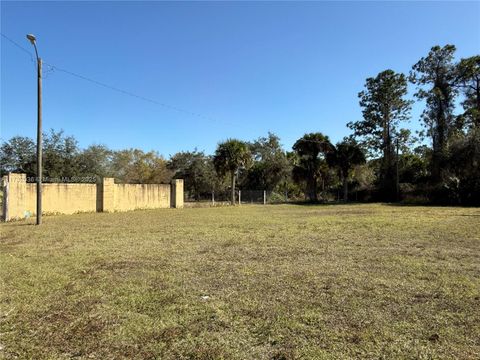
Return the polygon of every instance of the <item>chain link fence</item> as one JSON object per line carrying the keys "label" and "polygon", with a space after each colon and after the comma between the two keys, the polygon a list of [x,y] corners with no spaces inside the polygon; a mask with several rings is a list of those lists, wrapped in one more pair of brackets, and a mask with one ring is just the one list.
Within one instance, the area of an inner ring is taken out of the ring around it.
{"label": "chain link fence", "polygon": [[[237,205],[258,204],[263,205],[272,204],[285,203],[290,201],[287,194],[282,194],[278,192],[263,190],[240,189],[235,191],[235,202]],[[209,193],[204,193],[194,195],[185,193],[185,206],[190,207],[198,207],[221,206],[231,205],[231,190],[225,191],[213,191]]]}

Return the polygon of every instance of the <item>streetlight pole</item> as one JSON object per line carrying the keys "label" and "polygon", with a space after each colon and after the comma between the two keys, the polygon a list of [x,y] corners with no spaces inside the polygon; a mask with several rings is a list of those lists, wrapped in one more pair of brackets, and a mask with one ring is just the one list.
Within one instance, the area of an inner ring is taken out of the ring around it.
{"label": "streetlight pole", "polygon": [[39,57],[36,45],[36,40],[35,35],[29,34],[25,37],[31,42],[35,49],[36,56],[37,62],[37,173],[36,184],[37,182],[36,191],[37,198],[36,205],[36,224],[39,225],[42,223],[42,61]]}
{"label": "streetlight pole", "polygon": [[397,137],[396,142],[396,201],[398,201],[400,200],[400,196],[399,177],[399,140]]}

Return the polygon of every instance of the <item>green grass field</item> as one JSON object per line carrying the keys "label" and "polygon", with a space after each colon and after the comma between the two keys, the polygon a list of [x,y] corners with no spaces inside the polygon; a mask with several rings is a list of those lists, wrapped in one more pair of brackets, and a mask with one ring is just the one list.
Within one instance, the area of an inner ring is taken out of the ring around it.
{"label": "green grass field", "polygon": [[480,359],[480,208],[405,207],[384,205],[335,205],[329,206],[273,205],[194,209],[169,209],[109,214],[84,214],[46,217],[41,227],[32,226],[33,220],[0,225],[0,358],[15,359],[335,359],[357,358]]}

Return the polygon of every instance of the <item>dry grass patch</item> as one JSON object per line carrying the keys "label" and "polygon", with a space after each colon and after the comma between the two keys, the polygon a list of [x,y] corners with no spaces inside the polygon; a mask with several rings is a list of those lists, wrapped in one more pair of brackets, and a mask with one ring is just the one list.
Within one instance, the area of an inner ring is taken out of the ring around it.
{"label": "dry grass patch", "polygon": [[71,359],[236,359],[447,358],[477,359],[480,354],[480,210],[473,208],[400,207],[383,205],[305,206],[272,205],[191,209],[169,209],[110,214],[82,214],[67,216],[46,217],[44,225],[37,227],[27,221],[0,225],[0,358]]}

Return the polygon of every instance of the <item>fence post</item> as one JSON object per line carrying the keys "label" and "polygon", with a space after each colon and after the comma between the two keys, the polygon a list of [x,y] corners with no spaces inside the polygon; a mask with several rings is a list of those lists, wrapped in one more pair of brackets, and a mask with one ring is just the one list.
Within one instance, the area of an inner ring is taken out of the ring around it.
{"label": "fence post", "polygon": [[6,180],[7,180],[6,188],[7,198],[6,205],[4,216],[6,221],[14,219],[20,219],[25,218],[26,212],[26,199],[27,195],[26,190],[26,174],[18,173],[8,173]]}
{"label": "fence post", "polygon": [[116,209],[114,207],[115,203],[114,198],[115,200],[115,187],[114,178],[102,178],[101,182],[97,184],[97,212],[112,212]]}
{"label": "fence post", "polygon": [[6,175],[2,177],[1,184],[1,189],[3,193],[2,210],[2,220],[6,222],[9,218],[8,208],[8,204],[9,198],[8,200],[9,189],[8,176]]}
{"label": "fence post", "polygon": [[171,182],[171,202],[170,207],[175,208],[183,208],[184,206],[184,183],[183,179],[173,179]]}
{"label": "fence post", "polygon": [[240,206],[241,204],[241,190],[239,190],[238,193],[238,200]]}
{"label": "fence post", "polygon": [[266,205],[266,190],[264,190],[263,193],[263,204]]}

